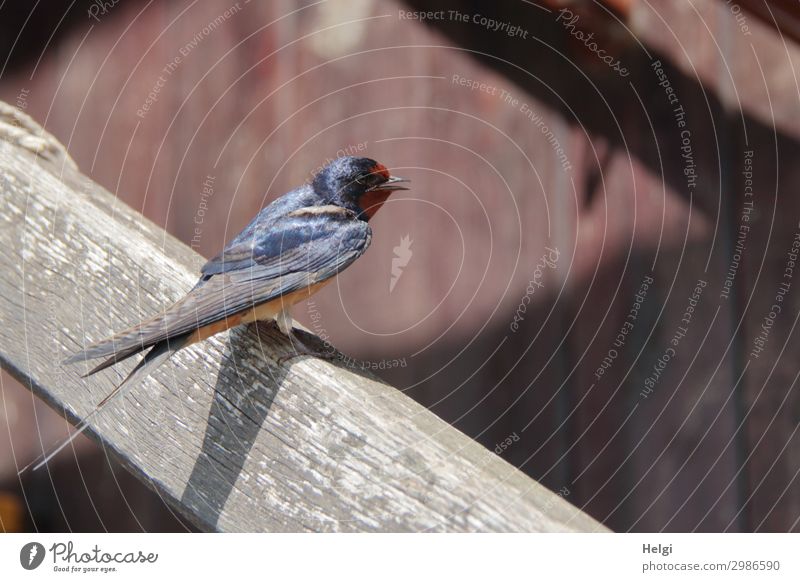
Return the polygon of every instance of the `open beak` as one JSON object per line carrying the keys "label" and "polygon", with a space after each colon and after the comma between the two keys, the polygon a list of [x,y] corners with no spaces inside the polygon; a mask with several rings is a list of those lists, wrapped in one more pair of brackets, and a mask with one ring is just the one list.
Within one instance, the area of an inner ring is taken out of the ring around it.
{"label": "open beak", "polygon": [[372,190],[387,190],[391,191],[398,190],[407,190],[410,189],[402,184],[404,183],[409,183],[410,180],[397,176],[391,176],[388,180],[369,189]]}

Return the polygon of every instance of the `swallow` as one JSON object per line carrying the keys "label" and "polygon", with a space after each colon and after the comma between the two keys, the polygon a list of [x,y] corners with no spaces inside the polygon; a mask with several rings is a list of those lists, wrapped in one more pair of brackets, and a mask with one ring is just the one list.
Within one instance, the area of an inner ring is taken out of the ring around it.
{"label": "swallow", "polygon": [[87,428],[89,419],[136,379],[143,378],[181,349],[237,326],[257,321],[274,320],[281,331],[302,346],[292,332],[291,306],[310,297],[361,256],[370,245],[372,234],[369,221],[394,191],[407,189],[408,180],[391,174],[385,166],[369,158],[342,156],[320,170],[310,182],[278,198],[261,210],[252,221],[216,256],[202,266],[198,282],[184,297],[162,312],[135,326],[92,344],[64,360],[63,365],[92,359],[105,358],[83,377],[92,375],[146,350],[146,354],[125,379],[86,416],[71,436],[33,468],[41,467]]}

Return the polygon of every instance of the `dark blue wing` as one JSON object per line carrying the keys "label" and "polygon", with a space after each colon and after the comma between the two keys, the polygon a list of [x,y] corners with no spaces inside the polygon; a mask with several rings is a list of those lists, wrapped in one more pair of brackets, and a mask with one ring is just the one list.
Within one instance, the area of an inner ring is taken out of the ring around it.
{"label": "dark blue wing", "polygon": [[[354,212],[335,206],[314,206],[293,211],[276,220],[261,227],[254,227],[248,237],[238,237],[216,257],[208,261],[201,269],[203,276],[207,276],[240,271],[257,271],[258,278],[272,277],[300,271],[311,272],[336,265],[342,268],[354,260],[366,249],[372,232],[364,221],[356,219]],[[357,248],[361,253],[350,257]]]}
{"label": "dark blue wing", "polygon": [[70,358],[70,362],[88,358],[105,357],[115,354],[131,354],[170,338],[174,338],[220,321],[256,306],[329,279],[348,266],[365,252],[371,242],[371,230],[366,222],[356,218],[354,213],[335,206],[316,206],[293,211],[274,221],[267,232],[254,232],[253,238],[236,237],[241,239],[203,267],[203,276],[196,286],[182,299],[162,313],[139,325],[96,343]]}

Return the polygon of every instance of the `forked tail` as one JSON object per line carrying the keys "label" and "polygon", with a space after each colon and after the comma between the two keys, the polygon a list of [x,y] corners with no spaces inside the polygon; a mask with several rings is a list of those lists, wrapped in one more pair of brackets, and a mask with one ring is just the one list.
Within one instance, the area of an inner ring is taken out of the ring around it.
{"label": "forked tail", "polygon": [[[124,389],[128,389],[135,385],[136,381],[141,380],[166,361],[179,350],[186,346],[190,334],[185,335],[164,340],[154,345],[141,361],[137,364],[127,377],[110,393],[77,425],[76,430],[55,449],[49,453],[41,456],[19,471],[18,475],[24,472],[33,465],[34,471],[45,465],[58,453],[73,442],[75,438],[88,428],[90,420],[109,402],[123,393]],[[95,368],[90,374],[123,359],[123,354],[118,352],[117,356]]]}

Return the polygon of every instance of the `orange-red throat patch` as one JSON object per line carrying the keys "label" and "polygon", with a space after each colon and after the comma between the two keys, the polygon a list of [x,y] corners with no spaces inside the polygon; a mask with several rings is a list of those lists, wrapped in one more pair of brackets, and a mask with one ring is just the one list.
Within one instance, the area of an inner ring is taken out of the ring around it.
{"label": "orange-red throat patch", "polygon": [[[368,192],[361,196],[358,202],[360,207],[369,220],[371,219],[391,194],[393,190],[386,190],[376,189]],[[378,163],[371,169],[371,173],[380,175],[386,180],[390,179],[390,174],[387,168],[382,163]]]}
{"label": "orange-red throat patch", "polygon": [[369,220],[371,219],[392,193],[392,190],[382,190],[379,189],[375,190],[369,191],[360,197],[358,202],[360,207]]}

